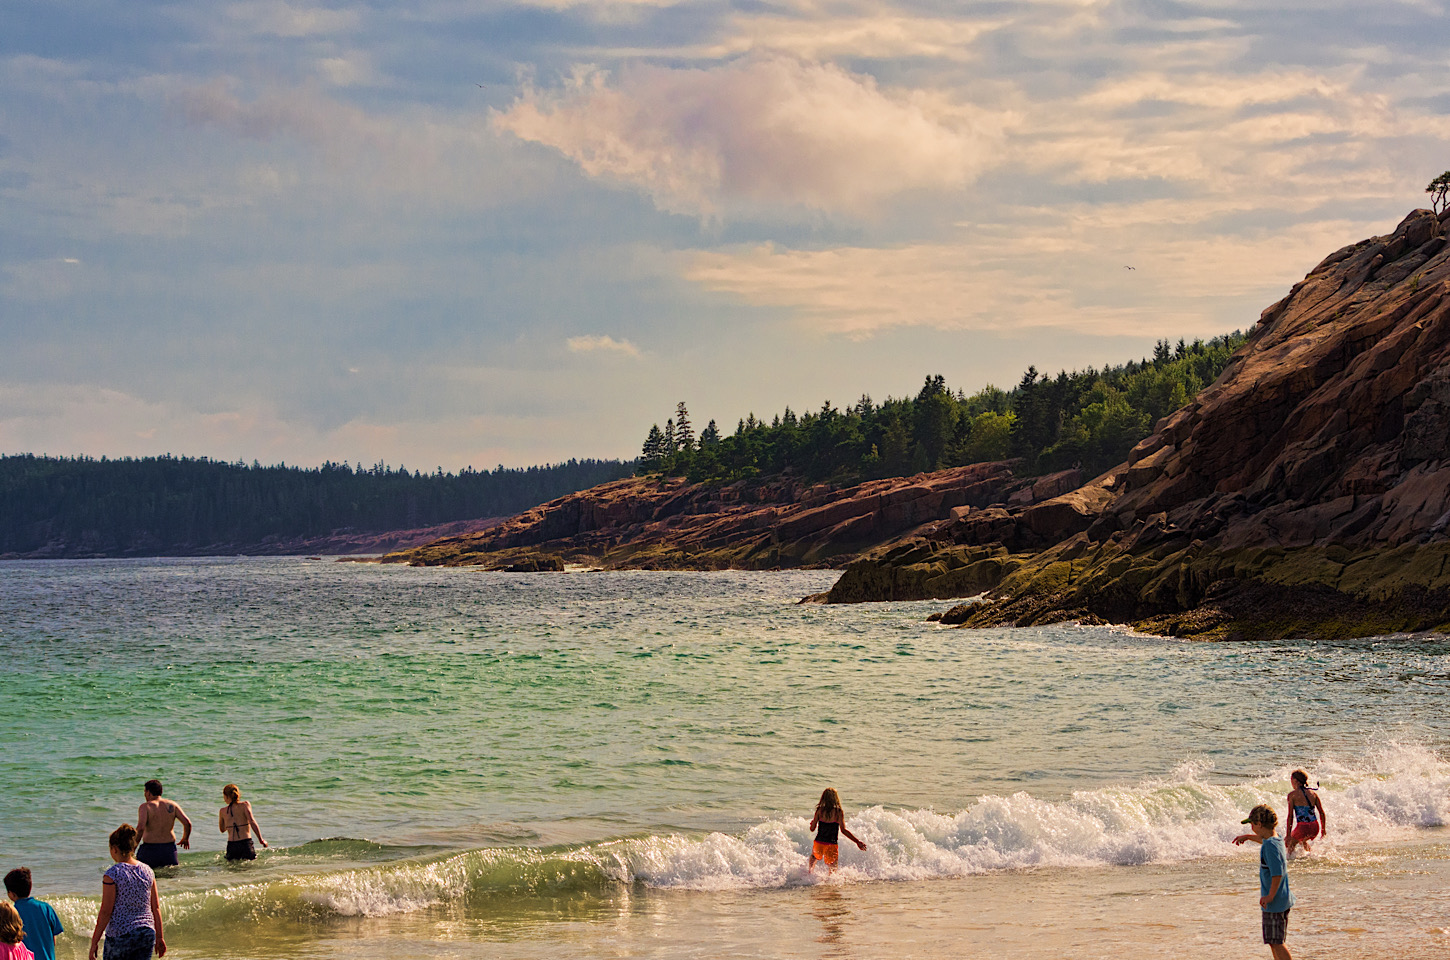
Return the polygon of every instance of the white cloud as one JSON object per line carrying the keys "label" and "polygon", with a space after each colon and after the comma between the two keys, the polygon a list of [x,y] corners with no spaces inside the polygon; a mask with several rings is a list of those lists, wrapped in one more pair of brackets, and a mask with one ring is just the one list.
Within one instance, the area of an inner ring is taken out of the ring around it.
{"label": "white cloud", "polygon": [[883,248],[847,247],[807,251],[764,245],[741,249],[697,252],[684,261],[684,276],[705,288],[756,306],[785,308],[818,331],[861,339],[888,328],[913,326],[1000,332],[1056,329],[1108,336],[1210,335],[1253,324],[1260,308],[1279,296],[1326,252],[1362,235],[1369,226],[1339,221],[1307,225],[1289,239],[1276,235],[1230,238],[1182,231],[1169,220],[1112,223],[1098,220],[1091,210],[1042,210],[1038,228],[1021,234],[1004,224],[972,230],[956,242]]}
{"label": "white cloud", "polygon": [[807,61],[826,61],[853,58],[877,59],[924,58],[945,62],[974,60],[978,54],[973,46],[980,38],[1007,22],[1000,16],[976,21],[969,10],[958,18],[932,17],[885,9],[869,13],[847,10],[823,17],[819,11],[803,10],[784,12],[779,4],[767,8],[735,13],[722,35],[664,50],[656,48],[617,48],[606,51],[611,57],[658,56],[662,54],[698,60],[725,60],[743,55],[775,55]]}
{"label": "white cloud", "polygon": [[363,53],[354,51],[344,56],[326,57],[317,60],[317,72],[330,86],[337,87],[357,86],[376,82],[377,75],[370,57]]}
{"label": "white cloud", "polygon": [[227,5],[225,12],[228,19],[260,35],[288,38],[298,38],[341,33],[355,29],[361,20],[359,11],[334,9],[317,5],[289,3],[284,0],[248,0]]}
{"label": "white cloud", "polygon": [[616,340],[610,336],[606,335],[595,336],[591,335],[585,335],[568,338],[566,342],[569,350],[576,353],[585,353],[598,352],[617,353],[636,358],[640,357],[640,351],[636,346],[627,340]]}
{"label": "white cloud", "polygon": [[904,191],[961,187],[991,160],[1005,120],[927,91],[885,91],[869,76],[851,73],[837,66],[777,58],[743,60],[707,69],[673,69],[641,65],[627,67],[614,79],[601,71],[583,72],[564,90],[552,93],[530,89],[506,111],[495,116],[495,125],[521,138],[554,147],[578,163],[588,175],[645,188],[662,210],[712,216],[742,209],[758,212],[781,206],[865,213]]}

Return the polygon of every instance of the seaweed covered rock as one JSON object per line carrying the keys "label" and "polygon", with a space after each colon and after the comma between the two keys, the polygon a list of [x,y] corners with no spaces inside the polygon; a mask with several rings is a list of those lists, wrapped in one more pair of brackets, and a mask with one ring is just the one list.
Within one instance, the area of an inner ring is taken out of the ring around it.
{"label": "seaweed covered rock", "polygon": [[562,572],[565,568],[562,559],[556,556],[543,555],[519,560],[502,567],[503,572],[516,573]]}
{"label": "seaweed covered rock", "polygon": [[850,603],[886,600],[944,599],[975,596],[998,584],[1004,576],[1023,562],[1001,547],[956,547],[943,549],[925,541],[918,540],[900,544],[881,554],[852,563],[823,599],[829,603]]}

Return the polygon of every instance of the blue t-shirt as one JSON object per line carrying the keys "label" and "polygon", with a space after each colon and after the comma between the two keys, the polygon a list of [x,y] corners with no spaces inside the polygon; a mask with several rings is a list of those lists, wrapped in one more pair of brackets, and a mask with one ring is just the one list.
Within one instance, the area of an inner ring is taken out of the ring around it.
{"label": "blue t-shirt", "polygon": [[1289,910],[1294,904],[1295,900],[1289,888],[1286,865],[1287,856],[1283,840],[1276,836],[1261,841],[1260,871],[1261,897],[1269,895],[1272,877],[1279,876],[1283,878],[1273,899],[1263,907],[1264,912],[1279,913]]}
{"label": "blue t-shirt", "polygon": [[64,932],[62,925],[56,913],[48,903],[27,897],[16,900],[13,905],[20,916],[24,932],[23,943],[34,955],[37,960],[54,960],[54,937]]}

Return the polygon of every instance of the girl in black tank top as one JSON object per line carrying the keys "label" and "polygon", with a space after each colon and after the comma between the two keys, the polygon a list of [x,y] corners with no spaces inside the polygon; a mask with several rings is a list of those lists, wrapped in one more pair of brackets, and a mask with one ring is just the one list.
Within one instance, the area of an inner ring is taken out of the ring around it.
{"label": "girl in black tank top", "polygon": [[843,833],[862,850],[866,850],[866,844],[853,835],[845,826],[845,815],[836,790],[831,787],[823,791],[808,829],[816,831],[808,866],[808,873],[812,872],[817,860],[824,860],[833,873],[838,860],[838,835]]}

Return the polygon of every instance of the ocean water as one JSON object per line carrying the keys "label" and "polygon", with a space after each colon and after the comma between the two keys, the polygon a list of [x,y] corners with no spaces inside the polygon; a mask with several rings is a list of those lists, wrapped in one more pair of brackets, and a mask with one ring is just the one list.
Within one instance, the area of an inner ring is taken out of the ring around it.
{"label": "ocean water", "polygon": [[[924,622],[940,602],[800,607],[795,600],[830,586],[834,573],[593,573],[521,575],[271,558],[0,563],[0,698],[7,720],[0,762],[0,868],[27,865],[70,929],[59,955],[84,957],[111,828],[134,819],[143,780],[158,776],[195,822],[192,850],[160,880],[171,956],[186,957],[1215,957],[1259,956],[1256,849],[1229,844],[1254,802],[1282,808],[1289,770],[1302,764],[1322,783],[1330,836],[1290,866],[1297,898],[1289,944],[1315,958],[1450,955],[1450,640],[1407,636],[1334,644],[1199,644],[1072,626],[966,632]],[[837,786],[866,852],[845,843],[835,877],[806,876],[807,820],[823,786]],[[272,846],[254,864],[226,865],[216,819],[224,783],[239,783]]]}

